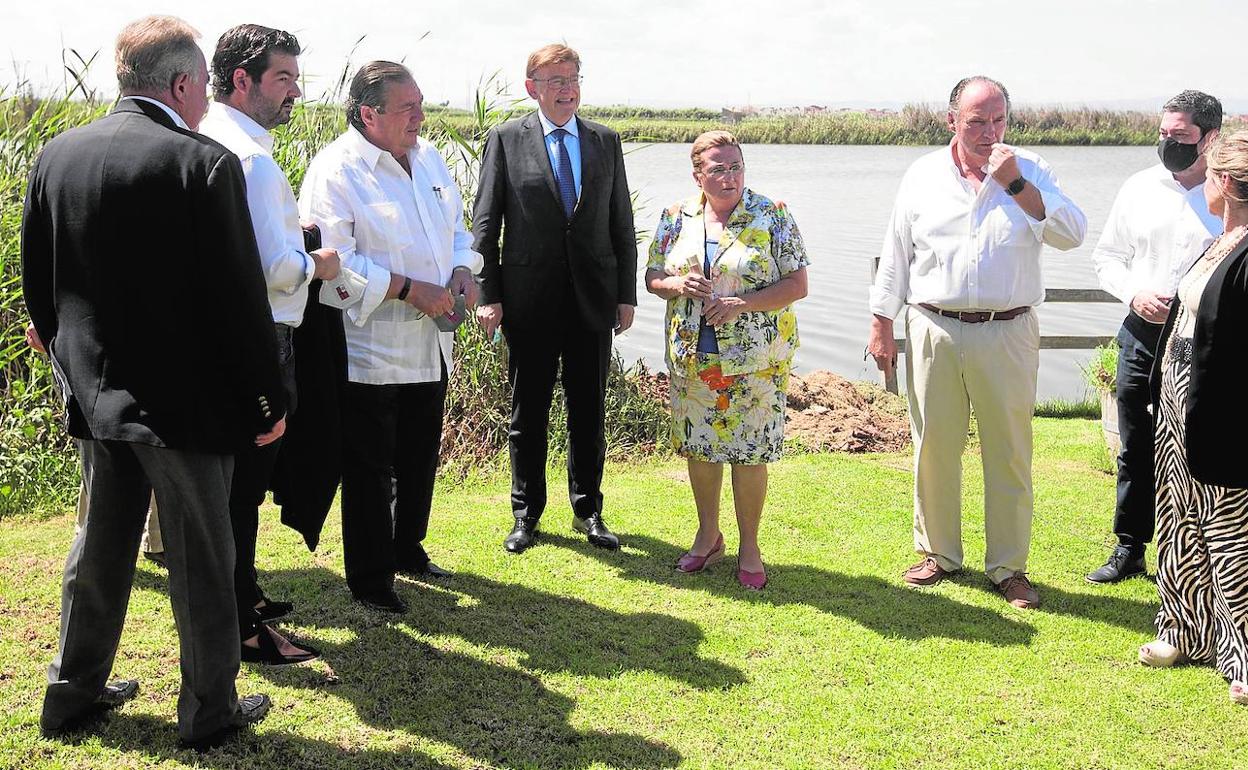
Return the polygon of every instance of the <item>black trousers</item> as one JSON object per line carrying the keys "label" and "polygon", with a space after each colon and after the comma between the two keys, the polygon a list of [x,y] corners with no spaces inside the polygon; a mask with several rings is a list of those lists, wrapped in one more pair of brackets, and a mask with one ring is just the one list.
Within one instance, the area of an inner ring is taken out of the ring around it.
{"label": "black trousers", "polygon": [[401,568],[421,569],[428,560],[422,544],[427,532],[439,454],[447,380],[445,361],[440,382],[388,385],[348,383],[344,407],[344,446],[342,492],[342,512],[345,573],[351,592],[364,595],[392,589],[395,572]]}
{"label": "black trousers", "polygon": [[236,621],[233,581],[234,547],[229,531],[227,504],[233,461],[229,455],[192,452],[117,441],[79,441],[89,475],[84,481],[88,491],[88,516],[72,544],[65,566],[62,593],[59,649],[49,669],[41,719],[44,729],[55,729],[89,709],[109,678],[122,632],[135,570],[135,562],[153,488],[167,557],[169,594],[179,639],[181,688],[177,706],[179,735],[186,740],[198,740],[232,723],[238,706],[234,686],[239,667],[240,643]]}
{"label": "black trousers", "polygon": [[512,484],[511,492],[513,515],[536,523],[547,504],[546,468],[548,445],[549,413],[556,379],[562,361],[561,381],[566,401],[569,445],[567,456],[569,502],[575,515],[585,518],[602,512],[601,486],[606,447],[604,428],[606,383],[612,343],[612,330],[585,329],[575,321],[546,328],[508,327],[504,320],[504,331],[509,348],[509,380],[513,389],[509,444]]}
{"label": "black trousers", "polygon": [[1120,349],[1117,373],[1117,400],[1120,436],[1122,448],[1117,460],[1117,496],[1113,529],[1120,544],[1136,550],[1141,549],[1153,539],[1155,523],[1154,421],[1149,409],[1151,398],[1149,376],[1162,326],[1147,322],[1132,311],[1126,318],[1117,336]]}
{"label": "black trousers", "polygon": [[[265,596],[258,585],[255,558],[259,518],[258,509],[264,500],[281,445],[281,439],[263,447],[251,447],[235,455],[233,480],[230,490],[229,509],[236,554],[234,577],[240,637],[245,640],[259,632],[260,618],[254,607]],[[287,397],[287,415],[293,414],[297,405],[295,382],[295,356],[293,346],[293,327],[275,323],[275,332],[278,345],[280,370]]]}

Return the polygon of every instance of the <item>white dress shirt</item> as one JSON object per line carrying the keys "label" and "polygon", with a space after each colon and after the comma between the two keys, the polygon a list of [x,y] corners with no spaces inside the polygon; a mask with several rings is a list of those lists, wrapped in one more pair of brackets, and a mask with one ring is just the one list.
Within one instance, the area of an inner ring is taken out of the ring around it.
{"label": "white dress shirt", "polygon": [[1181,278],[1223,228],[1221,220],[1209,213],[1201,184],[1188,191],[1163,165],[1158,164],[1133,175],[1120,188],[1092,257],[1101,287],[1129,305],[1136,294],[1146,289],[1173,296]]}
{"label": "white dress shirt", "polygon": [[579,144],[579,133],[577,121],[575,115],[562,126],[558,126],[549,120],[539,109],[538,112],[539,120],[543,129],[544,139],[552,167],[557,179],[558,159],[556,154],[557,150],[557,139],[551,134],[560,127],[569,133],[564,138],[564,146],[567,151],[573,174],[577,199],[579,200],[581,193],[581,154]]}
{"label": "white dress shirt", "polygon": [[954,162],[952,144],[922,156],[911,165],[902,180],[883,245],[879,266],[869,295],[871,313],[893,319],[906,304],[928,303],[946,310],[1002,310],[1042,304],[1045,293],[1040,258],[1044,243],[1064,251],[1081,245],[1087,229],[1084,213],[1060,189],[1055,175],[1041,157],[1025,149],[1014,148],[1020,172],[1039,192],[1045,208],[1045,220],[1032,219],[992,177],[986,177],[977,193]]}
{"label": "white dress shirt", "polygon": [[441,155],[424,139],[408,154],[411,177],[393,156],[367,141],[357,129],[351,128],[324,149],[311,161],[300,194],[300,213],[319,224],[325,246],[337,249],[343,265],[365,277],[367,284],[361,299],[344,312],[349,381],[368,384],[397,384],[439,381],[443,359],[451,369],[453,333],[444,333],[406,301],[385,298],[392,273],[445,287],[455,267],[465,267],[475,274],[480,272],[484,258],[472,249],[472,237],[464,228],[462,199]]}
{"label": "white dress shirt", "polygon": [[315,270],[315,262],[305,252],[297,205],[289,180],[272,156],[273,138],[269,132],[244,113],[226,104],[214,102],[201,124],[199,131],[223,145],[239,158],[244,172],[248,204],[267,288],[268,300],[275,322],[295,327],[301,323],[307,298],[307,289]]}

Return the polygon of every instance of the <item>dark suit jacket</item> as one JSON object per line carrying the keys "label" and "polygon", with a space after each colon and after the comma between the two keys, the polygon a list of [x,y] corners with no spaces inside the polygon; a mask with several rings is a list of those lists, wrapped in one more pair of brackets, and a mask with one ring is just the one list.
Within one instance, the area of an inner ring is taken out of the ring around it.
{"label": "dark suit jacket", "polygon": [[581,152],[582,194],[570,220],[565,216],[537,112],[492,128],[487,136],[473,218],[474,249],[484,256],[482,303],[503,303],[503,324],[527,326],[566,321],[571,308],[589,329],[611,329],[616,323],[617,304],[636,304],[637,251],[631,205],[619,135],[605,126],[576,118]]}
{"label": "dark suit jacket", "polygon": [[[1201,482],[1227,487],[1248,488],[1248,464],[1237,448],[1248,433],[1248,397],[1244,396],[1248,382],[1248,244],[1243,242],[1215,268],[1203,293],[1196,314],[1190,384],[1186,406],[1186,453],[1192,475]],[[1159,405],[1163,354],[1181,306],[1176,298],[1159,340],[1150,381],[1153,391],[1154,416],[1161,414]]]}
{"label": "dark suit jacket", "polygon": [[251,445],[256,435],[269,429],[286,412],[274,334],[239,160],[215,141],[177,127],[165,112],[149,103],[124,98],[113,112],[91,124],[68,131],[49,142],[31,172],[22,227],[23,291],[33,323],[47,346],[66,398],[71,435],[87,439],[124,441],[188,450],[228,454]]}

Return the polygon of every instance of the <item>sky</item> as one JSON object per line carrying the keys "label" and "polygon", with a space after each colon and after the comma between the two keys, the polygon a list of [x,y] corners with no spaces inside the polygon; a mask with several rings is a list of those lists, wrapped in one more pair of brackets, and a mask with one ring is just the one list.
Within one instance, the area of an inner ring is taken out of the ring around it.
{"label": "sky", "polygon": [[977,0],[659,0],[550,2],[546,0],[359,1],[321,0],[267,4],[263,0],[172,3],[161,0],[9,0],[0,12],[0,86],[6,94],[23,81],[43,95],[64,89],[63,57],[69,48],[86,58],[99,52],[88,82],[102,94],[113,95],[112,42],[124,23],[152,12],[179,15],[201,31],[208,56],[221,32],[238,23],[259,23],[296,33],[305,51],[301,62],[312,98],[334,85],[344,70],[374,59],[400,60],[412,69],[427,101],[467,107],[479,82],[496,73],[521,97],[526,54],[549,41],[565,41],[582,55],[583,103],[678,107],[771,106],[898,107],[906,103],[942,103],[959,77],[983,73],[1006,83],[1016,104],[1155,109],[1169,96],[1190,87],[1219,96],[1230,113],[1248,113],[1248,68],[1243,63],[1241,30],[1248,26],[1248,0],[1044,0],[1024,3]]}

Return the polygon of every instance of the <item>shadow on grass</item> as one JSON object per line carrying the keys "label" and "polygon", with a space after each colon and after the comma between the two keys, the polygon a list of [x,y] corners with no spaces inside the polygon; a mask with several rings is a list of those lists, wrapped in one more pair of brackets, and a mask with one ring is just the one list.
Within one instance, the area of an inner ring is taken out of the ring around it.
{"label": "shadow on grass", "polygon": [[338,645],[321,644],[325,658],[331,661],[342,683],[327,687],[320,672],[308,667],[273,668],[257,666],[254,671],[285,687],[303,687],[319,690],[317,697],[328,695],[350,702],[362,722],[381,730],[400,730],[452,746],[481,764],[509,768],[584,768],[597,764],[615,767],[649,769],[676,767],[683,757],[670,747],[639,735],[573,728],[568,719],[576,703],[570,696],[548,690],[536,676],[465,655],[441,650],[412,637],[400,627],[382,625],[360,629],[355,639]]}
{"label": "shadow on grass", "polygon": [[[1041,605],[1036,612],[1062,615],[1115,626],[1147,636],[1155,635],[1154,621],[1157,611],[1157,603],[1117,597],[1103,594],[1071,592],[1033,580],[1033,585],[1041,598]],[[955,582],[995,594],[996,590],[983,575],[964,573],[954,576]]]}
{"label": "shadow on grass", "polygon": [[641,558],[624,551],[611,552],[589,546],[584,540],[551,533],[540,533],[539,542],[561,546],[601,560],[618,569],[623,577],[692,590],[698,590],[746,601],[778,605],[807,605],[826,613],[851,620],[883,636],[910,639],[941,637],[1003,646],[1027,644],[1035,634],[1035,627],[990,610],[963,604],[936,593],[913,589],[869,575],[850,575],[803,565],[777,565],[770,570],[771,582],[763,592],[744,590],[736,580],[734,563],[730,558],[703,574],[687,575],[676,572],[672,567],[685,549],[655,538],[631,534],[622,536],[626,549],[643,551]]}
{"label": "shadow on grass", "polygon": [[234,770],[238,768],[322,768],[326,770],[342,768],[417,768],[431,770],[451,770],[451,766],[440,763],[428,756],[410,749],[395,751],[347,749],[333,741],[322,741],[280,732],[240,731],[237,737],[220,747],[202,754],[179,748],[173,723],[148,715],[129,715],[123,709],[113,713],[100,722],[95,731],[57,740],[70,745],[94,736],[102,745],[124,752],[133,757],[148,757],[151,765],[172,761],[198,767]]}
{"label": "shadow on grass", "polygon": [[[517,649],[522,655],[521,665],[537,670],[608,678],[628,670],[650,670],[701,688],[730,687],[747,681],[741,671],[697,655],[703,633],[694,623],[654,613],[618,613],[578,600],[464,573],[437,583],[413,585],[399,581],[395,588],[409,602],[409,611],[390,625],[391,616],[368,610],[350,600],[341,576],[324,568],[267,572],[262,578],[275,594],[296,601],[297,620],[307,631],[297,637],[318,646],[339,680],[331,685],[316,667],[248,668],[281,686],[306,689],[309,700],[331,697],[350,703],[361,722],[381,730],[399,730],[452,746],[480,763],[509,768],[582,768],[597,764],[634,768],[666,768],[678,765],[682,757],[666,745],[635,735],[573,728],[568,721],[576,701],[546,687],[534,674],[432,646],[413,637],[417,634],[457,636],[479,646]],[[220,767],[248,766],[250,756],[262,767],[337,766],[307,759],[324,748],[327,758],[351,767],[441,767],[427,757],[348,751],[333,745],[279,733],[251,736],[245,733],[238,743],[220,750],[231,760]],[[150,720],[162,731],[120,748],[177,753],[170,723]],[[138,590],[167,591],[165,572],[139,569],[134,578]],[[318,637],[317,629],[346,628],[356,636],[336,645]],[[104,731],[111,736],[131,735],[133,731]]]}
{"label": "shadow on grass", "polygon": [[[695,623],[657,613],[619,613],[587,602],[461,571],[449,579],[415,584],[399,578],[395,588],[409,604],[409,611],[397,620],[422,634],[456,636],[478,645],[519,650],[524,657],[520,663],[531,670],[608,678],[630,670],[648,670],[701,689],[716,689],[744,684],[747,678],[739,669],[700,656],[699,649],[705,635]],[[264,572],[263,581],[273,595],[295,602],[299,621],[309,626],[358,628],[356,621],[375,624],[377,616],[349,600],[342,577],[322,568]],[[134,587],[164,593],[167,589],[165,574],[138,569]],[[325,595],[340,594],[348,616],[326,610]]]}

